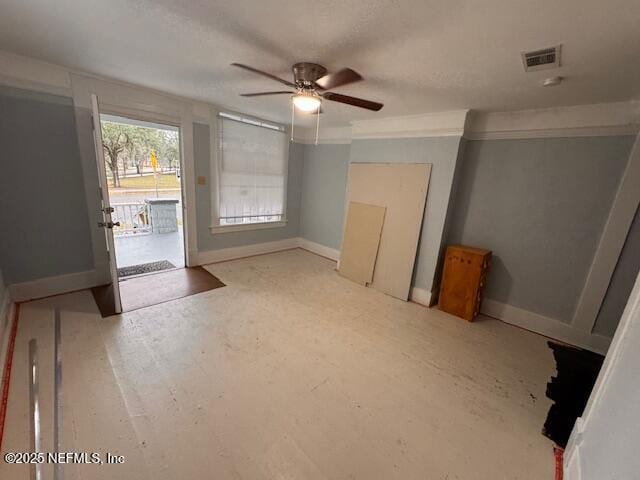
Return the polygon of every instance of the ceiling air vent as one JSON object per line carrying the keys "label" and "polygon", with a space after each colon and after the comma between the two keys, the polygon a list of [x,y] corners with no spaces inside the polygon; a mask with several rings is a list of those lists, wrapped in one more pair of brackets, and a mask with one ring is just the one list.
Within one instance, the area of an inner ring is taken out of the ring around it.
{"label": "ceiling air vent", "polygon": [[560,56],[561,46],[558,45],[553,47],[527,52],[522,52],[522,58],[525,70],[526,71],[533,71],[560,67]]}

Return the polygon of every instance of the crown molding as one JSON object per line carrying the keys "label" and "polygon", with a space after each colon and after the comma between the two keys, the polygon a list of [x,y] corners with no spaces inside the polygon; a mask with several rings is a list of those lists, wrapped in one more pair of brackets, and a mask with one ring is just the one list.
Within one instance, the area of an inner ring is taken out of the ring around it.
{"label": "crown molding", "polygon": [[[113,91],[116,98],[135,91],[136,100],[131,102],[133,108],[144,110],[149,108],[153,109],[155,103],[160,103],[164,105],[175,105],[176,110],[187,108],[192,111],[194,120],[201,122],[208,122],[210,109],[219,109],[215,105],[205,102],[172,94],[159,90],[75,69],[53,64],[37,59],[0,50],[0,85],[56,95],[74,97],[74,106],[90,108],[89,101],[86,97],[78,98],[74,94],[79,84],[83,86],[88,85],[91,90],[100,90],[108,98]],[[140,99],[148,99],[147,104],[138,104]]]}
{"label": "crown molding", "polygon": [[629,135],[636,135],[640,129],[640,101],[610,103],[570,106],[516,111],[510,112],[472,112],[464,137],[471,140],[514,139]]}
{"label": "crown molding", "polygon": [[[352,122],[352,127],[329,127],[321,130],[318,143],[325,144],[351,143],[352,140],[428,137],[462,136],[470,140],[522,139],[577,137],[612,136],[637,135],[640,131],[640,101],[583,105],[504,112],[455,111],[397,117],[391,117]],[[308,127],[296,127],[296,143],[315,144],[315,129]]]}
{"label": "crown molding", "polygon": [[34,91],[56,95],[71,96],[71,81],[68,69],[41,61],[0,50],[0,84],[12,87],[32,90]]}
{"label": "crown molding", "polygon": [[460,136],[464,134],[469,112],[469,110],[452,111],[395,117],[390,117],[352,122],[353,139],[400,138],[431,137]]}
{"label": "crown molding", "polygon": [[[404,116],[379,118],[352,122],[351,127],[321,127],[318,144],[349,144],[354,139],[462,136],[470,140],[517,139],[567,137],[636,135],[640,132],[640,101],[630,101],[503,112],[482,112],[462,110]],[[148,103],[139,107],[153,110],[154,104],[158,102],[190,109],[195,121],[208,122],[210,109],[220,109],[212,104],[125,82],[61,66],[0,50],[0,84],[57,95],[74,97],[75,84],[84,83],[102,87],[108,100],[109,93],[116,92],[119,99],[123,92],[137,90],[136,98],[149,98]],[[315,144],[315,127],[300,126],[295,129],[295,143]]]}

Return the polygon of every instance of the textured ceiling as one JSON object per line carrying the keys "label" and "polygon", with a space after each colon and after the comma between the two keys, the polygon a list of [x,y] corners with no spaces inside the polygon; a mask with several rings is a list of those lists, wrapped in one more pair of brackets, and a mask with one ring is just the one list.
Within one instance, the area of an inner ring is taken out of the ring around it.
{"label": "textured ceiling", "polygon": [[[314,61],[332,70],[348,66],[363,74],[365,81],[335,91],[386,103],[379,114],[325,101],[324,124],[340,125],[352,120],[471,108],[480,110],[497,111],[626,100],[640,97],[640,2],[636,0],[537,0],[441,0],[262,0],[249,1],[179,0],[0,0],[0,49],[214,103],[224,107],[284,122],[291,114],[286,97],[240,98],[238,93],[281,89],[279,84],[228,65],[236,60],[290,79],[290,66],[297,61]],[[525,74],[519,52],[559,44],[563,44],[562,68]],[[558,87],[541,88],[541,80],[550,75],[564,75],[567,81]]]}

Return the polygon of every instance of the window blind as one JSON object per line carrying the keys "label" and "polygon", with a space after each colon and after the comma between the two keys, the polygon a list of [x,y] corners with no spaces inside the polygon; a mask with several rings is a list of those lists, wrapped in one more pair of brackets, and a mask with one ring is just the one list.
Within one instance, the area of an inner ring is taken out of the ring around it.
{"label": "window blind", "polygon": [[237,120],[224,116],[219,117],[221,157],[219,163],[219,225],[226,225],[282,221],[284,217],[284,207],[286,172],[286,136],[284,130]]}

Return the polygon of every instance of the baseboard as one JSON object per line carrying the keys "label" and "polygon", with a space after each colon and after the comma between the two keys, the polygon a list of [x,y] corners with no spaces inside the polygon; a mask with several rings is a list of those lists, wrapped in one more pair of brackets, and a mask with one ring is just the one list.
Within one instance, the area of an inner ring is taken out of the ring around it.
{"label": "baseboard", "polygon": [[197,265],[202,265],[237,259],[257,255],[276,252],[289,249],[296,248],[300,245],[297,237],[270,242],[267,242],[243,246],[226,248],[217,250],[201,251],[196,254]]}
{"label": "baseboard", "polygon": [[431,296],[431,292],[425,289],[420,288],[416,287],[412,287],[410,293],[409,300],[415,303],[428,307],[430,306]]}
{"label": "baseboard", "polygon": [[584,417],[578,417],[575,422],[575,424],[567,444],[565,448],[563,457],[564,477],[565,480],[579,480],[582,478],[581,467],[581,448],[583,440],[583,434],[585,427]]}
{"label": "baseboard", "polygon": [[501,320],[507,323],[521,327],[563,342],[603,354],[607,352],[611,339],[607,337],[578,329],[558,320],[516,307],[489,299],[484,299],[481,308],[481,313]]}
{"label": "baseboard", "polygon": [[582,478],[581,463],[582,465],[581,458],[579,447],[576,447],[568,460],[566,459],[567,451],[566,449],[565,451],[564,472],[563,476],[564,480],[581,480]]}
{"label": "baseboard", "polygon": [[12,299],[16,302],[21,302],[70,292],[85,289],[104,284],[104,274],[96,270],[92,270],[44,278],[37,280],[9,285],[9,291]]}
{"label": "baseboard", "polygon": [[299,247],[306,250],[319,255],[335,261],[338,261],[340,257],[340,251],[336,249],[328,247],[301,237],[298,237],[297,239]]}
{"label": "baseboard", "polygon": [[197,252],[193,252],[191,257],[196,259],[198,265],[203,265],[258,255],[266,254],[296,248],[301,248],[317,254],[335,261],[339,259],[340,253],[338,250],[322,245],[300,237],[294,237],[272,242],[267,242],[243,246],[214,250]]}

